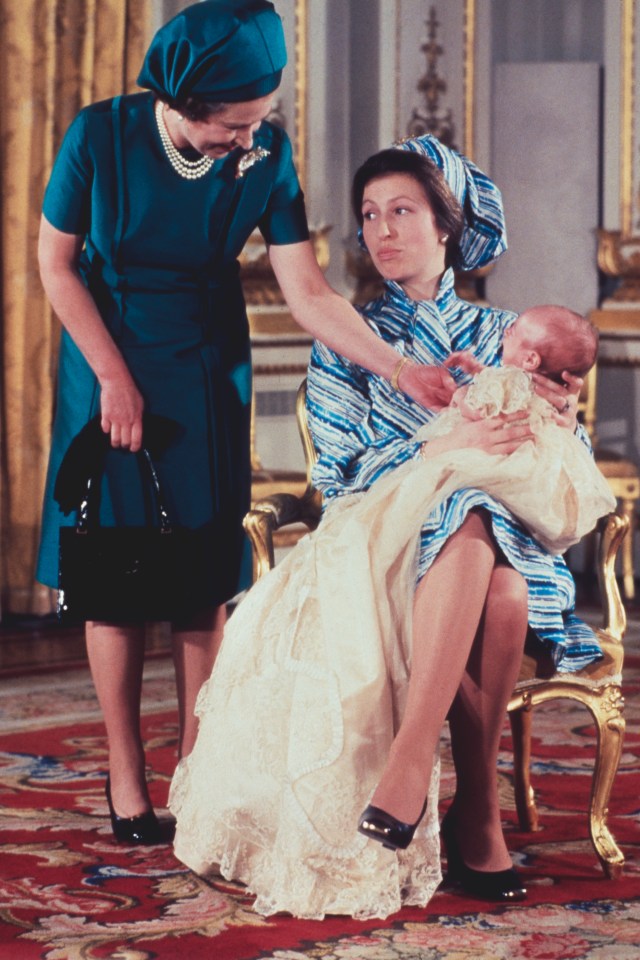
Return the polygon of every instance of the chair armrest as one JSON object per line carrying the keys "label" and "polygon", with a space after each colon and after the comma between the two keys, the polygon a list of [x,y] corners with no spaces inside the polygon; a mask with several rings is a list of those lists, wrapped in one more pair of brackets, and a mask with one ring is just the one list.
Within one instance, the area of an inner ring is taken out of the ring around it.
{"label": "chair armrest", "polygon": [[321,512],[321,494],[309,487],[301,497],[289,493],[276,494],[258,501],[244,518],[243,525],[251,541],[254,560],[254,579],[258,579],[275,566],[273,537],[276,531],[290,524],[301,523],[313,531],[319,523]]}
{"label": "chair armrest", "polygon": [[275,531],[288,524],[301,522],[313,524],[314,516],[309,514],[309,508],[306,495],[300,496],[288,493],[278,493],[257,501],[254,505],[253,510],[272,514],[272,529]]}

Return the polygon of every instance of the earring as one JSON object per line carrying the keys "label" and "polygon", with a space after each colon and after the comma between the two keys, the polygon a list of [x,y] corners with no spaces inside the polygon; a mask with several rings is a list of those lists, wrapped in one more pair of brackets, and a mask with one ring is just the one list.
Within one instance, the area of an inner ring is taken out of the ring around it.
{"label": "earring", "polygon": [[445,244],[447,243],[449,239],[449,235],[447,234],[443,234],[440,238],[441,243]]}

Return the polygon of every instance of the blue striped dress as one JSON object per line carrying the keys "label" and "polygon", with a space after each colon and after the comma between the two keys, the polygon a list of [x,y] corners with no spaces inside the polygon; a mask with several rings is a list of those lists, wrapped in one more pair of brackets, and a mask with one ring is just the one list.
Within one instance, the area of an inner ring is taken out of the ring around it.
{"label": "blue striped dress", "polygon": [[[312,478],[328,506],[334,498],[365,490],[395,467],[419,455],[420,443],[412,439],[418,428],[436,415],[392,388],[389,382],[349,362],[318,342],[314,343],[309,369],[307,406],[310,426],[319,457]],[[576,671],[602,656],[594,631],[575,615],[575,583],[563,559],[547,552],[503,505],[479,489],[460,489],[425,518],[420,533],[418,580],[425,574],[449,536],[459,528],[470,510],[483,507],[490,514],[494,537],[509,563],[527,580],[528,588],[529,625],[560,671]],[[361,309],[370,326],[403,356],[420,363],[441,364],[452,351],[469,350],[486,366],[500,364],[503,334],[516,318],[514,313],[464,302],[455,294],[453,271],[446,271],[435,300],[414,302],[395,282],[386,282],[384,295]],[[460,384],[470,379],[467,375],[453,371]],[[589,445],[585,431],[579,426],[580,437]]]}

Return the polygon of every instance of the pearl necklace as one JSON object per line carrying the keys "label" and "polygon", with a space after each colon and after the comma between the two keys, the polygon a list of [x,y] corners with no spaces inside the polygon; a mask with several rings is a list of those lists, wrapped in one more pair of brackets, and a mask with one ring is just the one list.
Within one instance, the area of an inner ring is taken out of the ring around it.
{"label": "pearl necklace", "polygon": [[203,155],[198,160],[192,161],[184,157],[175,146],[169,134],[163,115],[164,104],[158,99],[155,108],[155,115],[160,138],[167,157],[175,172],[183,178],[190,180],[198,179],[206,175],[214,164],[214,159]]}

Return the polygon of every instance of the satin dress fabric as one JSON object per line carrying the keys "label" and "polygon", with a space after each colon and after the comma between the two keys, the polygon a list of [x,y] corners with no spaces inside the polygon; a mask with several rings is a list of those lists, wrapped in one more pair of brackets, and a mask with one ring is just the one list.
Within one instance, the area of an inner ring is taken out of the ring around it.
{"label": "satin dress fabric", "polygon": [[[71,125],[58,154],[44,200],[43,215],[58,230],[86,237],[81,260],[81,274],[141,393],[147,412],[164,415],[176,423],[175,437],[155,462],[173,523],[202,531],[208,545],[209,586],[202,607],[222,603],[250,584],[251,562],[241,523],[250,502],[249,434],[252,386],[248,324],[236,260],[251,232],[258,226],[268,243],[288,245],[308,238],[304,203],[286,132],[266,122],[256,132],[254,146],[269,152],[238,178],[238,150],[216,163],[206,176],[196,180],[183,179],[171,166],[163,149],[155,120],[153,94],[141,93],[95,104],[82,111]],[[52,495],[58,467],[75,434],[99,411],[100,392],[96,377],[69,335],[63,331],[60,351],[57,403],[44,508],[38,579],[54,588],[58,581],[58,527],[75,522],[75,515],[63,515]],[[101,492],[101,524],[136,525],[156,522],[155,507],[136,456],[115,449],[108,454]]]}

